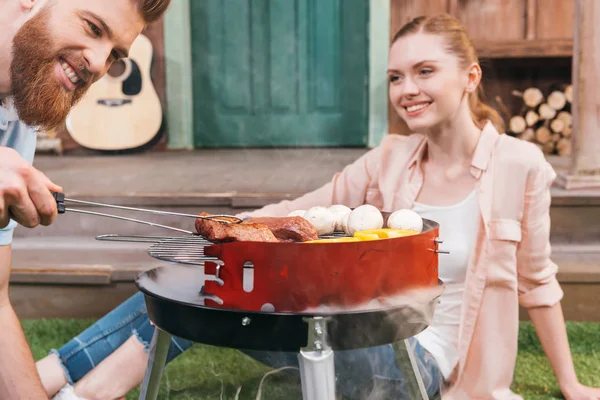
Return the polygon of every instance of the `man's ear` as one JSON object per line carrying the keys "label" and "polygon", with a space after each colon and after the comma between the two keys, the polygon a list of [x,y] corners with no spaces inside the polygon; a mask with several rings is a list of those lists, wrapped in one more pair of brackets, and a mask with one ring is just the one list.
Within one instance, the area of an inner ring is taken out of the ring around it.
{"label": "man's ear", "polygon": [[466,88],[466,91],[470,93],[474,92],[477,88],[481,80],[482,72],[481,68],[478,63],[473,63],[468,69],[468,80]]}

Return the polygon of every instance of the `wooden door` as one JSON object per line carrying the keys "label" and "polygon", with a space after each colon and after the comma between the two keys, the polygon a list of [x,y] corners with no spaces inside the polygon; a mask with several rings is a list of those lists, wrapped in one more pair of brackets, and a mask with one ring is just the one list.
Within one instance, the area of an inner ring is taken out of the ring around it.
{"label": "wooden door", "polygon": [[202,0],[190,2],[191,11],[194,108],[194,134],[196,147],[254,147],[365,146],[367,142],[368,88],[368,39],[367,34],[368,0]]}

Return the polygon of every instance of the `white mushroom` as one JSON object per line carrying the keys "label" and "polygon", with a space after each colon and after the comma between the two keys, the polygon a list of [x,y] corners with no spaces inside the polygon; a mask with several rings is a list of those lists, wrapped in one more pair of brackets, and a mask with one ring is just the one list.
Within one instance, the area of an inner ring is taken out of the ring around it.
{"label": "white mushroom", "polygon": [[349,215],[347,223],[347,233],[352,236],[357,231],[377,229],[382,229],[384,221],[381,212],[375,207],[371,205],[361,205],[352,211]]}
{"label": "white mushroom", "polygon": [[303,217],[314,225],[319,235],[329,235],[334,232],[335,226],[335,218],[333,214],[325,207],[317,206],[308,209]]}
{"label": "white mushroom", "polygon": [[397,229],[408,229],[416,231],[421,232],[423,228],[423,221],[421,217],[415,212],[409,209],[402,209],[394,212],[388,217],[387,224],[388,228]]}
{"label": "white mushroom", "polygon": [[286,216],[290,217],[297,216],[303,217],[306,212],[306,210],[296,210],[291,212]]}
{"label": "white mushroom", "polygon": [[351,212],[349,212],[345,214],[341,220],[340,229],[341,227],[340,231],[343,231],[345,234],[350,235],[349,231],[348,230],[348,222]]}
{"label": "white mushroom", "polygon": [[336,231],[343,232],[344,230],[343,225],[343,221],[346,215],[353,211],[349,207],[339,204],[329,206],[328,210],[334,215],[335,221],[335,226],[334,230]]}

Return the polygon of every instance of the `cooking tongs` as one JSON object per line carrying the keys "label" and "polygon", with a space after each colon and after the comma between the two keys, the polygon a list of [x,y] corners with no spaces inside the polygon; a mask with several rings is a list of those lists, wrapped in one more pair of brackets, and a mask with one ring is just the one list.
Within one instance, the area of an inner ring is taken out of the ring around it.
{"label": "cooking tongs", "polygon": [[66,207],[65,202],[94,206],[111,208],[139,212],[143,212],[161,215],[178,216],[198,219],[198,218],[236,224],[243,221],[243,219],[232,215],[213,215],[203,216],[191,214],[162,211],[114,205],[66,198],[64,193],[51,192],[57,203],[58,213],[63,215],[66,211],[112,218],[134,222],[173,230],[189,234],[195,233],[190,231],[155,223],[116,215],[108,214],[68,207]]}

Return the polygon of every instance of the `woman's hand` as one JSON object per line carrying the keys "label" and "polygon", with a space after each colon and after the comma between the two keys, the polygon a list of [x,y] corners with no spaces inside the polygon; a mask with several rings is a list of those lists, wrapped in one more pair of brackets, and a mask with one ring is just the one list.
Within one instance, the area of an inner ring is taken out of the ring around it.
{"label": "woman's hand", "polygon": [[585,386],[578,382],[573,383],[575,384],[568,385],[560,388],[566,400],[600,400],[600,388],[596,388]]}
{"label": "woman's hand", "polygon": [[558,303],[550,307],[538,307],[529,309],[530,316],[544,350],[555,373],[561,391],[567,400],[600,400],[600,389],[588,387],[579,383],[572,359],[561,304]]}

